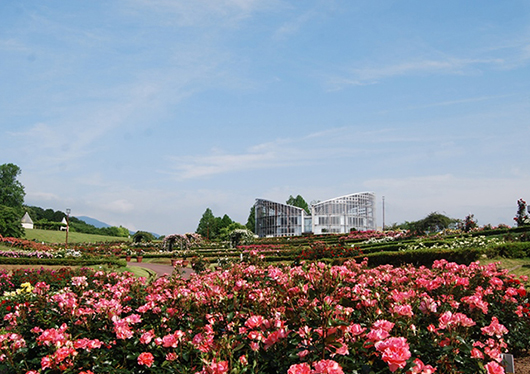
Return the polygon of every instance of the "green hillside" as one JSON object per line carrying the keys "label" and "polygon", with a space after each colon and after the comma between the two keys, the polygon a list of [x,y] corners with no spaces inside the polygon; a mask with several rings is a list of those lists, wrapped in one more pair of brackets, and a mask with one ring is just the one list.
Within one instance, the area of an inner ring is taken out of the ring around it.
{"label": "green hillside", "polygon": [[[26,229],[24,238],[30,240],[34,240],[47,243],[65,243],[66,239],[66,232],[64,231],[34,229]],[[68,243],[87,243],[115,241],[131,241],[130,238],[121,237],[90,234],[75,232],[70,231],[68,235]]]}

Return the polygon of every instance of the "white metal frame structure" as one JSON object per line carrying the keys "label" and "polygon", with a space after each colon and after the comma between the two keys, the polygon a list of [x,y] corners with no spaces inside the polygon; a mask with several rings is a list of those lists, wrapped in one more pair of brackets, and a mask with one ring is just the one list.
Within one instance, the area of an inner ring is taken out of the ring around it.
{"label": "white metal frame structure", "polygon": [[360,231],[376,230],[376,198],[374,192],[362,192],[335,198],[320,202],[311,206],[312,218],[312,230],[314,234],[337,233],[348,233],[353,228]]}
{"label": "white metal frame structure", "polygon": [[376,230],[376,195],[372,192],[361,192],[331,199],[317,203],[311,206],[311,216],[308,216],[302,208],[263,199],[256,199],[255,208],[255,232],[260,237],[295,236],[311,230],[314,234],[339,233],[349,233],[352,228],[361,231]]}
{"label": "white metal frame structure", "polygon": [[305,213],[304,209],[290,205],[270,201],[263,199],[256,199],[255,208],[255,222],[256,234],[260,237],[296,236],[301,235],[304,229],[304,219]]}

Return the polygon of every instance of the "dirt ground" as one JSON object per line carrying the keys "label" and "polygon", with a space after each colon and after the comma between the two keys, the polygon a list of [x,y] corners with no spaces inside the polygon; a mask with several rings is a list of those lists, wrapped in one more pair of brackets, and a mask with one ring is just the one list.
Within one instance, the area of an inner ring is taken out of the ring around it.
{"label": "dirt ground", "polygon": [[530,354],[526,355],[528,356],[518,358],[514,358],[514,366],[515,374],[530,374]]}

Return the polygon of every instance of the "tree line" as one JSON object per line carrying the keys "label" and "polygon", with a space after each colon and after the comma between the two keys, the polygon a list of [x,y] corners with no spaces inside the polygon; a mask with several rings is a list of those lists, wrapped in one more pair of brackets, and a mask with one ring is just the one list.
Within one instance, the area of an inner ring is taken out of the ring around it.
{"label": "tree line", "polygon": [[[55,211],[52,209],[44,209],[40,207],[32,206],[24,206],[26,210],[32,218],[36,228],[56,230],[60,229],[65,224],[62,224],[62,220],[66,218],[66,214],[61,211]],[[70,231],[91,234],[112,236],[119,237],[127,237],[130,235],[130,231],[126,228],[122,226],[117,227],[115,226],[99,228],[75,217],[69,216],[68,218]]]}
{"label": "tree line", "polygon": [[[25,189],[21,182],[17,179],[21,172],[21,170],[17,165],[10,163],[0,165],[0,235],[7,237],[15,237],[19,238],[24,236],[24,229],[21,224],[21,219],[27,211],[34,223],[35,227],[46,229],[53,229],[58,230],[65,225],[60,222],[67,216],[64,212],[51,209],[44,209],[39,207],[24,205]],[[83,221],[75,217],[69,217],[69,230],[76,232],[113,236],[120,237],[128,237],[130,233],[125,227],[114,227],[98,228]]]}

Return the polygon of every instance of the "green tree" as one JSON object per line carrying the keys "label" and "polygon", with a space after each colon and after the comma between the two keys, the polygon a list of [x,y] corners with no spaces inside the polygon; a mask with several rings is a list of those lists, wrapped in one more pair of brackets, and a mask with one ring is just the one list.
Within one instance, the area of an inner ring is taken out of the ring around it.
{"label": "green tree", "polygon": [[134,243],[149,242],[155,240],[154,236],[150,233],[145,231],[137,231],[133,236],[132,238]]}
{"label": "green tree", "polygon": [[14,237],[18,238],[23,237],[25,233],[24,229],[21,224],[21,218],[20,213],[18,209],[2,205],[0,205],[0,236],[9,237]]}
{"label": "green tree", "polygon": [[9,163],[0,165],[0,205],[2,205],[18,209],[22,208],[25,194],[24,187],[17,179],[17,177],[21,172],[20,168],[16,165]]}
{"label": "green tree", "polygon": [[218,229],[220,230],[229,226],[234,222],[226,213],[221,219],[219,223],[219,227]]}
{"label": "green tree", "polygon": [[437,212],[432,212],[427,216],[419,221],[415,221],[409,222],[407,221],[403,224],[398,226],[403,229],[409,230],[416,233],[421,235],[427,233],[431,233],[441,231],[445,229],[449,228],[455,225],[459,221],[444,215]]}
{"label": "green tree", "polygon": [[207,208],[203,214],[197,228],[196,233],[200,234],[203,237],[208,239],[208,240],[212,239],[216,237],[217,229],[217,224],[216,219],[212,212],[210,208]]}
{"label": "green tree", "polygon": [[20,237],[24,235],[24,230],[21,225],[21,219],[23,215],[23,206],[25,193],[23,185],[17,180],[17,177],[21,172],[19,167],[13,164],[9,163],[0,165],[0,235],[12,237]]}
{"label": "green tree", "polygon": [[301,195],[298,195],[294,198],[291,194],[289,198],[286,202],[286,204],[298,207],[304,209],[307,214],[310,214],[309,207],[307,203],[303,198]]}
{"label": "green tree", "polygon": [[128,237],[129,233],[127,229],[125,229],[122,227],[110,226],[112,227],[107,227],[99,229],[106,235],[118,237]]}
{"label": "green tree", "polygon": [[244,245],[251,244],[254,240],[254,234],[249,230],[245,228],[240,228],[242,229],[235,229],[231,231],[229,235],[230,245],[233,249],[240,245]]}
{"label": "green tree", "polygon": [[243,225],[237,222],[233,222],[228,225],[229,226],[224,227],[219,230],[219,239],[223,241],[227,241],[230,240],[230,233],[235,230],[237,229],[242,230],[240,229],[245,229],[246,231],[246,226]]}
{"label": "green tree", "polygon": [[249,216],[246,224],[246,228],[254,233],[255,233],[255,205],[253,205],[250,210]]}

